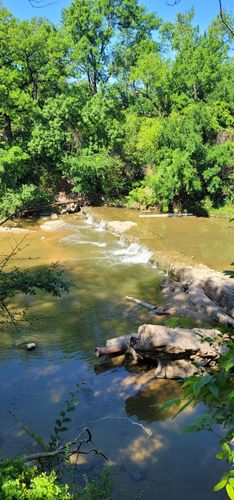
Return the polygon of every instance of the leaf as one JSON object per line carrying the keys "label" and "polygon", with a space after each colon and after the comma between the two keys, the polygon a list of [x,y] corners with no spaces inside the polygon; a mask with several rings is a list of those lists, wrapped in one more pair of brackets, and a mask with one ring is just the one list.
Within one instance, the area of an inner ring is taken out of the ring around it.
{"label": "leaf", "polygon": [[64,432],[68,430],[68,428],[66,427],[61,427],[59,431],[62,432]]}
{"label": "leaf", "polygon": [[210,384],[209,387],[209,391],[216,397],[220,396],[219,395],[219,388],[214,384]]}
{"label": "leaf", "polygon": [[234,365],[234,357],[233,357],[229,359],[224,361],[223,363],[222,361],[222,367],[227,371],[229,371]]}
{"label": "leaf", "polygon": [[74,406],[70,406],[67,408],[67,412],[75,411],[75,407]]}
{"label": "leaf", "polygon": [[[181,400],[178,398],[174,398],[176,399],[172,399],[167,401],[162,405],[160,407],[159,411],[161,412],[167,409],[168,409],[175,404],[177,405],[180,404]],[[152,405],[155,406],[157,405]]]}
{"label": "leaf", "polygon": [[231,452],[231,450],[229,446],[226,442],[222,442],[224,443],[221,443],[221,447],[225,455],[229,455]]}
{"label": "leaf", "polygon": [[65,411],[61,411],[60,414],[62,417],[65,417],[66,413]]}
{"label": "leaf", "polygon": [[213,380],[213,376],[208,374],[208,375],[203,376],[198,379],[197,380],[193,385],[193,393],[195,397],[198,397],[201,391],[201,388],[208,384]]}
{"label": "leaf", "polygon": [[55,421],[58,427],[59,425],[59,428],[62,424],[62,421],[60,419],[56,419]]}
{"label": "leaf", "polygon": [[228,495],[231,500],[234,500],[234,490],[230,483],[229,482],[226,486],[226,490]]}
{"label": "leaf", "polygon": [[214,486],[213,491],[217,492],[218,491],[225,487],[227,483],[227,479],[222,479],[221,481]]}
{"label": "leaf", "polygon": [[180,414],[180,413],[184,411],[186,407],[190,405],[192,403],[192,399],[190,399],[180,408],[179,409],[177,413],[176,411],[176,414],[172,417],[174,418]]}
{"label": "leaf", "polygon": [[63,423],[66,423],[71,422],[71,419],[68,417],[64,418],[63,419]]}

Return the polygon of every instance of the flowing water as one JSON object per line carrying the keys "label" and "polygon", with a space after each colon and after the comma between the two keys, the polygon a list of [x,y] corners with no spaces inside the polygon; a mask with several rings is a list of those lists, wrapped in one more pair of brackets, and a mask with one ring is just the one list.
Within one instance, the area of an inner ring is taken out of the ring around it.
{"label": "flowing water", "polygon": [[234,271],[233,265],[234,255],[234,222],[229,222],[229,219],[191,217],[165,218],[141,218],[143,214],[136,210],[122,209],[98,207],[94,209],[94,213],[101,219],[125,221],[128,220],[136,223],[136,226],[131,229],[128,233],[134,238],[138,238],[142,244],[154,252],[165,254],[173,261],[174,260],[192,265],[203,264],[213,269],[220,271]]}
{"label": "flowing water", "polygon": [[[132,500],[141,493],[143,499],[174,500],[208,500],[214,498],[226,498],[223,493],[212,493],[212,487],[221,475],[223,466],[213,457],[218,448],[217,438],[204,432],[186,436],[180,434],[183,425],[193,421],[197,411],[189,410],[172,420],[170,412],[162,413],[158,410],[163,402],[181,393],[177,381],[155,380],[148,383],[144,370],[125,365],[122,356],[108,360],[97,360],[94,355],[95,347],[105,344],[107,338],[133,332],[144,322],[157,323],[157,319],[147,310],[129,303],[124,299],[128,295],[159,305],[163,304],[159,284],[164,275],[149,263],[153,252],[139,243],[128,244],[107,232],[104,223],[95,223],[91,217],[84,219],[78,215],[65,217],[67,228],[54,232],[42,230],[39,225],[49,221],[43,220],[23,224],[30,230],[20,245],[21,250],[14,256],[13,265],[33,269],[59,260],[72,284],[70,292],[57,299],[41,292],[36,296],[17,300],[14,305],[16,309],[23,307],[29,309],[19,331],[1,324],[0,351],[1,400],[0,409],[0,446],[3,454],[8,456],[36,451],[37,447],[25,433],[9,412],[13,413],[19,420],[46,439],[50,436],[56,419],[71,391],[78,390],[79,403],[74,413],[71,427],[64,436],[69,439],[86,425],[91,430],[96,448],[102,451],[116,467],[117,483],[125,492],[124,498]],[[95,469],[103,464],[103,458],[82,455],[75,472],[80,479],[85,473],[91,476]],[[1,233],[1,254],[6,255],[22,238],[21,234]],[[22,345],[28,341],[35,341],[38,345],[35,351],[28,353]]]}

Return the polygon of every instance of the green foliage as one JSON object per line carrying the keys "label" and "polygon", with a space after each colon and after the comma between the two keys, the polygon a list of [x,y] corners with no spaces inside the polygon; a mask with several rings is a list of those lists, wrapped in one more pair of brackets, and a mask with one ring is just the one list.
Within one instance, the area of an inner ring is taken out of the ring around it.
{"label": "green foliage", "polygon": [[24,461],[20,460],[8,460],[1,466],[0,473],[0,495],[2,500],[15,500],[16,498],[21,500],[38,500],[42,499],[55,500],[68,500],[72,498],[68,491],[68,486],[59,484],[57,481],[57,477],[53,471],[48,474],[44,472],[39,473],[36,466],[30,467],[26,465]]}
{"label": "green foliage", "polygon": [[121,160],[117,157],[112,156],[106,151],[98,153],[84,153],[79,156],[74,156],[69,158],[70,167],[69,169],[70,175],[74,182],[73,192],[78,192],[80,191],[90,195],[95,195],[95,193],[109,197],[114,195],[118,195],[123,187],[123,179],[122,174],[123,166]]}
{"label": "green foliage", "polygon": [[[77,484],[61,484],[60,479],[60,474],[63,470],[63,463],[69,464],[69,457],[74,454],[85,453],[89,453],[87,446],[90,442],[94,453],[104,455],[93,448],[93,443],[91,434],[89,430],[85,429],[71,442],[64,442],[64,433],[68,430],[67,426],[71,421],[70,415],[74,410],[78,402],[77,395],[79,391],[79,384],[74,392],[70,392],[69,399],[65,400],[64,406],[55,422],[53,432],[48,443],[38,434],[25,425],[18,421],[17,417],[11,413],[20,426],[33,440],[39,446],[43,453],[40,453],[26,457],[3,460],[1,462],[0,475],[0,493],[1,499],[9,500],[22,499],[28,500],[53,499],[63,500],[74,499],[93,500],[110,499],[113,486],[111,478],[111,469],[106,467],[91,480],[84,476],[84,486],[82,487]],[[40,465],[36,466],[28,465],[26,460],[35,461]],[[88,438],[84,438],[86,432]],[[85,450],[81,449],[84,444]],[[73,489],[73,493],[69,492]]]}
{"label": "green foliage", "polygon": [[[232,203],[233,163],[234,85],[234,68],[230,52],[230,33],[217,18],[203,34],[193,23],[193,12],[178,15],[176,23],[165,23],[134,0],[118,1],[92,0],[74,1],[62,12],[62,24],[58,28],[46,20],[34,18],[30,21],[20,21],[4,8],[0,7],[0,192],[1,196],[0,213],[3,217],[18,209],[37,206],[61,188],[61,179],[65,178],[76,191],[81,191],[98,200],[121,198],[127,194],[129,206],[156,205],[162,211],[187,208],[198,204],[202,207],[209,197],[214,209]],[[156,43],[154,39],[155,30],[159,30]],[[172,61],[165,55],[173,52]]]}
{"label": "green foliage", "polygon": [[37,290],[42,290],[55,296],[60,296],[63,291],[68,291],[69,287],[69,283],[62,278],[63,271],[56,265],[52,265],[51,267],[39,270],[35,272],[27,271],[16,269],[10,271],[0,270],[0,301],[4,301],[20,293],[27,295],[35,295]]}
{"label": "green foliage", "polygon": [[[204,373],[201,367],[197,366],[198,370],[197,374],[189,377],[182,383],[183,395],[183,400],[178,398],[167,402],[166,407],[176,404],[180,408],[175,416],[186,408],[190,403],[194,406],[202,402],[206,405],[207,409],[202,415],[198,417],[194,423],[187,425],[184,429],[183,433],[196,432],[203,430],[217,432],[217,425],[222,426],[225,434],[220,441],[221,452],[216,455],[217,458],[226,461],[229,467],[228,470],[214,488],[214,492],[226,487],[228,497],[233,499],[234,457],[234,428],[233,424],[234,406],[234,382],[233,378],[234,356],[234,345],[233,338],[230,336],[226,341],[220,340],[226,348],[218,361],[218,367],[216,371],[212,373]],[[207,339],[208,342],[212,343],[212,339]]]}
{"label": "green foliage", "polygon": [[87,476],[84,476],[85,482],[86,483],[81,492],[78,492],[77,498],[81,498],[83,500],[111,500],[111,496],[113,485],[110,476],[110,468],[105,467],[103,470],[102,474],[99,474],[90,481]]}
{"label": "green foliage", "polygon": [[9,189],[3,190],[0,205],[0,212],[2,217],[7,216],[16,212],[23,212],[28,209],[33,208],[33,209],[42,207],[47,204],[51,202],[52,198],[52,194],[41,187],[33,184],[22,184],[17,190]]}

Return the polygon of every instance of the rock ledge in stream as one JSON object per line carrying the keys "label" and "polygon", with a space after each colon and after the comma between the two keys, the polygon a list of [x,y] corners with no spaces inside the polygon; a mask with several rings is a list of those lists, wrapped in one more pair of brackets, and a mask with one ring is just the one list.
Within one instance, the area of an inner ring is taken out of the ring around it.
{"label": "rock ledge in stream", "polygon": [[108,229],[116,234],[120,235],[124,233],[133,227],[137,225],[135,222],[129,221],[110,221],[112,222],[107,222],[107,227]]}
{"label": "rock ledge in stream", "polygon": [[[188,284],[191,293],[193,291],[195,302],[195,295],[198,294],[198,289],[203,290],[204,294],[210,299],[221,306],[230,316],[234,316],[234,281],[228,277],[224,276],[221,272],[217,272],[207,267],[202,265],[194,267],[190,266],[185,266],[185,267],[175,263],[170,270],[173,275],[178,279]],[[234,327],[234,322],[229,325]],[[204,296],[204,307],[206,301]]]}
{"label": "rock ledge in stream", "polygon": [[54,220],[46,222],[40,226],[41,229],[45,231],[51,232],[64,231],[73,231],[77,229],[75,225],[66,223],[62,220]]}
{"label": "rock ledge in stream", "polygon": [[167,303],[165,307],[167,314],[178,317],[185,316],[201,321],[210,321],[213,323],[219,323],[230,327],[234,327],[234,319],[222,308],[206,295],[203,289],[198,286],[192,281],[183,283],[177,282],[167,277],[160,285],[164,298]]}

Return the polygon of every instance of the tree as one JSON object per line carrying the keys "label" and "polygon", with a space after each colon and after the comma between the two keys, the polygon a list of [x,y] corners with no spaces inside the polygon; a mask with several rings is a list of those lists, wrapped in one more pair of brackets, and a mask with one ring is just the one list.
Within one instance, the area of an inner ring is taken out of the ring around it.
{"label": "tree", "polygon": [[74,0],[68,8],[64,9],[62,17],[63,23],[70,35],[73,48],[72,55],[74,66],[74,74],[80,78],[85,74],[90,86],[90,90],[93,94],[97,92],[99,84],[107,82],[111,76],[115,76],[115,63],[118,54],[118,59],[122,58],[123,50],[137,44],[144,38],[150,37],[153,29],[158,27],[159,21],[154,14],[147,14],[144,7],[138,5],[136,0],[111,0],[107,2],[104,0],[85,0],[81,2],[78,0]]}

